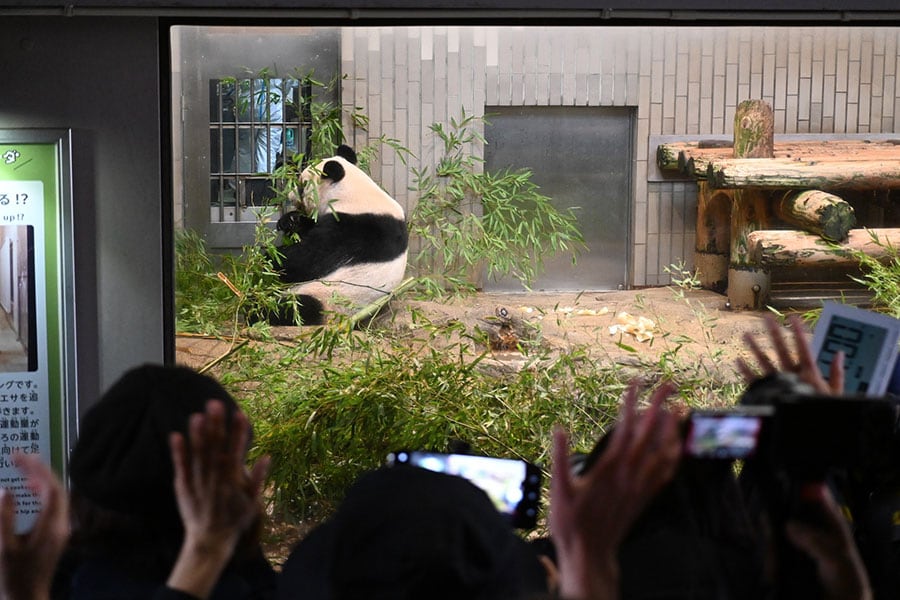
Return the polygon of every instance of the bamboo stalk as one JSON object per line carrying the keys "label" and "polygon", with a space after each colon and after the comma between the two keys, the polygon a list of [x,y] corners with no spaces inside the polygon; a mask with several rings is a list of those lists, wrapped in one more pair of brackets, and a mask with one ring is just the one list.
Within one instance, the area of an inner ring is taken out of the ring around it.
{"label": "bamboo stalk", "polygon": [[403,281],[395,288],[390,293],[386,294],[375,301],[362,308],[350,317],[349,323],[352,328],[356,327],[360,321],[371,317],[376,314],[396,296],[410,288],[415,283],[416,279],[411,277]]}
{"label": "bamboo stalk", "polygon": [[236,296],[239,298],[243,298],[243,294],[230,280],[223,272],[217,272],[217,278],[221,280],[232,292]]}
{"label": "bamboo stalk", "polygon": [[223,354],[209,362],[199,369],[198,372],[202,374],[208,371],[221,362],[231,354],[245,345],[250,342],[248,339],[244,339],[239,342],[230,346]]}

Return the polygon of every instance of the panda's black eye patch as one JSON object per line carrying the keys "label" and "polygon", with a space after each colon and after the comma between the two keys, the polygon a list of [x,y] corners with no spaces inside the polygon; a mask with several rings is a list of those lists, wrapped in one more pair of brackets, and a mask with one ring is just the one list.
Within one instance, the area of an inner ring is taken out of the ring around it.
{"label": "panda's black eye patch", "polygon": [[332,180],[332,183],[338,183],[345,175],[345,170],[343,166],[340,162],[333,160],[329,160],[322,166],[322,177]]}

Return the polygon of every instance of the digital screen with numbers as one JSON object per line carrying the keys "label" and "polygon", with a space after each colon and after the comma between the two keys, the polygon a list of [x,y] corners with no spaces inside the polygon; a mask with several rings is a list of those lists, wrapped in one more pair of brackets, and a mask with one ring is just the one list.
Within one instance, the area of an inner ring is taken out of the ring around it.
{"label": "digital screen with numbers", "polygon": [[900,336],[900,320],[889,316],[852,306],[835,303],[826,303],[814,333],[813,348],[819,368],[825,377],[829,377],[832,364],[838,351],[844,353],[844,393],[873,396],[884,394],[897,360],[898,340]]}
{"label": "digital screen with numbers", "polygon": [[828,325],[822,346],[817,357],[817,362],[823,373],[830,372],[830,366],[837,352],[843,350],[845,371],[845,392],[866,393],[869,389],[882,348],[887,336],[887,330],[880,326],[856,321],[839,316],[834,316]]}

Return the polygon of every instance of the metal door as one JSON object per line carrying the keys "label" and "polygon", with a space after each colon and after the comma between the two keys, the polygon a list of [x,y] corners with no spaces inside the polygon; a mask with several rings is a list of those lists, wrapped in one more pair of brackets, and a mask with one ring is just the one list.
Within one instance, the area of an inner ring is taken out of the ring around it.
{"label": "metal door", "polygon": [[[571,256],[544,257],[545,269],[532,286],[533,290],[568,291],[621,289],[627,285],[630,250],[630,219],[632,203],[633,110],[625,107],[543,107],[487,107],[485,111],[490,124],[486,127],[485,168],[491,170],[529,168],[533,173],[533,180],[558,209],[577,207],[578,223],[588,248],[578,256],[576,265],[571,265]],[[498,281],[485,281],[487,291],[519,291],[523,289],[517,280],[511,278]]]}

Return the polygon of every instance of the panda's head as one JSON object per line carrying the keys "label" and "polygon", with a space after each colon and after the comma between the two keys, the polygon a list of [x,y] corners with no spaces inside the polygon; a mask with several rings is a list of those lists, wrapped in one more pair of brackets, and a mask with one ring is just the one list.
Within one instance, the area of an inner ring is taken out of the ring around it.
{"label": "panda's head", "polygon": [[302,208],[309,213],[316,211],[320,216],[329,212],[351,214],[368,214],[387,215],[400,219],[405,219],[405,214],[401,205],[389,195],[364,172],[356,166],[357,158],[355,153],[349,146],[341,145],[337,150],[335,155],[305,169],[301,175],[302,193]]}

